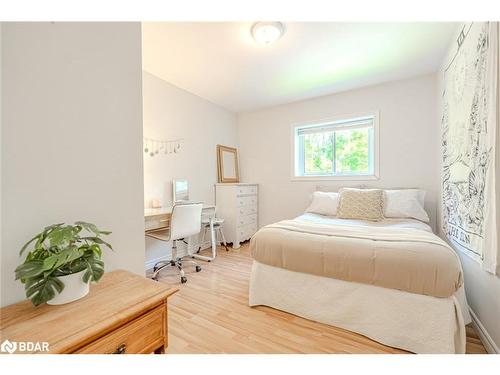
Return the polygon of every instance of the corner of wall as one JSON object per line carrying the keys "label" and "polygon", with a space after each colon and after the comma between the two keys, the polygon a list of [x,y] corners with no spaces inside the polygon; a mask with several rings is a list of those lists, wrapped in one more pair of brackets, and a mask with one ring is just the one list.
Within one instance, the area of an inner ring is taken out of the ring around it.
{"label": "corner of wall", "polygon": [[478,334],[487,352],[491,354],[500,354],[500,350],[486,329],[477,316],[473,309],[469,307],[469,311],[471,315],[473,327]]}
{"label": "corner of wall", "polygon": [[[489,273],[483,270],[480,265],[466,255],[455,249],[461,259],[462,267],[464,272],[465,286],[468,301],[474,326],[480,337],[486,349],[491,353],[499,353],[500,335],[500,327],[498,324],[498,316],[500,313],[500,278]],[[441,100],[444,82],[443,77],[445,68],[451,55],[454,51],[456,47],[455,41],[452,40],[448,51],[444,57],[440,70],[438,72],[438,109],[437,126],[441,126],[442,109]],[[442,188],[440,183],[437,212],[437,234],[447,241],[447,237],[442,228]],[[500,116],[497,120],[496,159],[496,175],[500,176]],[[500,230],[500,210],[497,210],[497,234]],[[500,202],[500,183],[496,187],[496,196],[497,202]],[[461,30],[465,24],[461,23],[457,29],[457,32]],[[440,169],[439,181],[441,181],[441,157],[439,163]],[[500,110],[500,94],[497,106],[497,111]],[[439,143],[439,155],[441,155],[441,143]]]}

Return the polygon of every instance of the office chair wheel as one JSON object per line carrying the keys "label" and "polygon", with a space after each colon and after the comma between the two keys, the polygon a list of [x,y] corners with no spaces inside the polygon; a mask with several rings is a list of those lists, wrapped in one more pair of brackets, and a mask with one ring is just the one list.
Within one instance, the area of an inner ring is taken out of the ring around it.
{"label": "office chair wheel", "polygon": [[196,269],[196,272],[200,272],[202,270],[201,266],[199,266],[197,265],[195,269]]}
{"label": "office chair wheel", "polygon": [[154,277],[151,279],[158,282],[158,277]]}
{"label": "office chair wheel", "polygon": [[183,276],[181,278],[181,283],[183,284],[187,282],[187,277]]}

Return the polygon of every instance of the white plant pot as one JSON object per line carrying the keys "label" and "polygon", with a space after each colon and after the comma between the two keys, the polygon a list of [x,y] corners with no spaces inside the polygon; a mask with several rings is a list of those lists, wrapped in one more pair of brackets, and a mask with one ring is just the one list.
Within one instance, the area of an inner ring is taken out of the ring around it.
{"label": "white plant pot", "polygon": [[86,271],[86,269],[77,273],[69,275],[63,276],[58,277],[60,281],[64,284],[64,288],[62,292],[58,294],[52,299],[46,302],[51,305],[60,305],[72,302],[84,297],[88,294],[89,290],[89,283],[85,283],[83,280],[83,276]]}

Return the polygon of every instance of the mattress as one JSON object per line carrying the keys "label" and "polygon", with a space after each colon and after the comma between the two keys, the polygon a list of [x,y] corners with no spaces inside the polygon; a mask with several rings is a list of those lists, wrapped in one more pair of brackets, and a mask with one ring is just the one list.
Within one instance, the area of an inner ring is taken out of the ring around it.
{"label": "mattress", "polygon": [[293,271],[307,273],[346,281],[350,281],[437,297],[450,297],[463,285],[463,279],[461,266],[457,255],[446,243],[433,233],[429,226],[416,220],[408,219],[388,219],[378,222],[347,220],[312,214],[305,214],[293,220],[286,220],[263,227],[252,237],[250,247],[253,258],[260,263]]}

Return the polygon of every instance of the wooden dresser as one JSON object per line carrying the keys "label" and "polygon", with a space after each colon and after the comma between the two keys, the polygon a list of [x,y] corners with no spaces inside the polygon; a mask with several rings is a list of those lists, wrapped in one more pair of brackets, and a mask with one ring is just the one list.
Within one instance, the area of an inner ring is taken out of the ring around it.
{"label": "wooden dresser", "polygon": [[223,230],[227,241],[233,243],[233,249],[238,249],[241,242],[250,239],[253,234],[258,230],[258,185],[249,183],[220,183],[215,185],[216,195],[217,216],[224,219]]}
{"label": "wooden dresser", "polygon": [[[82,299],[65,305],[51,306],[46,304],[35,307],[27,300],[0,309],[0,343],[7,339],[18,347],[16,353],[20,353],[21,342],[48,343],[48,353],[108,353],[123,354],[146,353],[164,353],[168,345],[167,318],[167,298],[179,290],[126,271],[107,272],[97,284],[91,285],[90,293]],[[43,353],[38,347],[21,353]]]}

